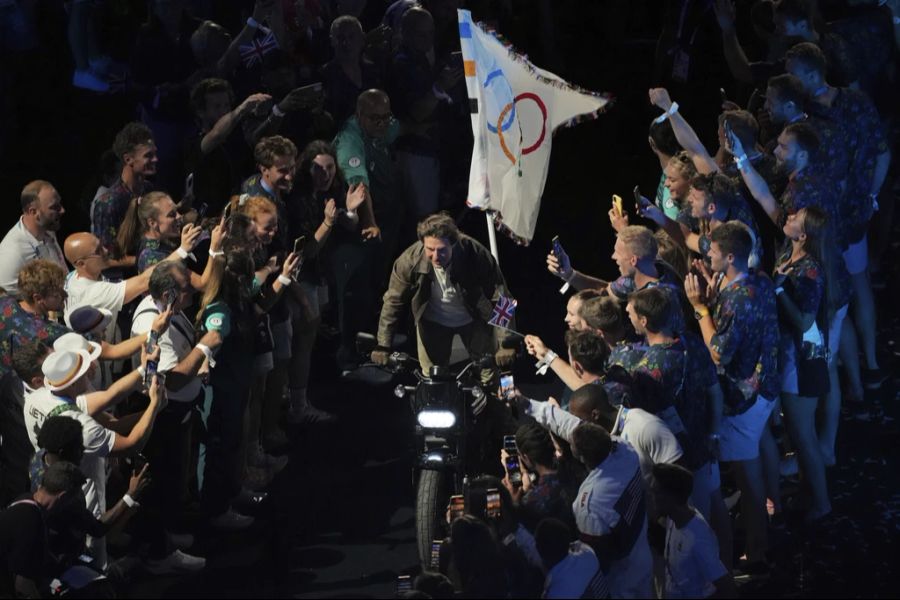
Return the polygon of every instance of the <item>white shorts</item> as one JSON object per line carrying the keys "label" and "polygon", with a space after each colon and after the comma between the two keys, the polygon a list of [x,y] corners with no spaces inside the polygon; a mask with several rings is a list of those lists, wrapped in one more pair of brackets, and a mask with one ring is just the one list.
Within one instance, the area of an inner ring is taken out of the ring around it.
{"label": "white shorts", "polygon": [[788,335],[781,335],[779,343],[779,368],[781,384],[781,392],[790,394],[797,395],[799,390],[798,385],[797,356],[796,344],[792,336]]}
{"label": "white shorts", "polygon": [[864,235],[862,239],[858,242],[849,246],[847,250],[843,252],[843,256],[847,269],[851,276],[859,274],[867,270],[868,264],[868,258],[867,235]]}
{"label": "white shorts", "polygon": [[692,492],[690,498],[690,502],[703,516],[708,522],[710,521],[711,503],[711,494],[721,487],[721,482],[719,466],[717,461],[714,459],[703,465],[693,472],[694,477]]}
{"label": "white shorts", "polygon": [[759,444],[762,434],[775,403],[759,395],[755,403],[746,411],[739,415],[723,417],[720,432],[720,461],[725,462],[751,460],[759,457]]}
{"label": "white shorts", "polygon": [[830,353],[830,363],[832,364],[838,359],[840,340],[841,340],[842,324],[848,312],[849,304],[846,304],[837,310],[833,316],[830,324],[829,331],[828,345]]}

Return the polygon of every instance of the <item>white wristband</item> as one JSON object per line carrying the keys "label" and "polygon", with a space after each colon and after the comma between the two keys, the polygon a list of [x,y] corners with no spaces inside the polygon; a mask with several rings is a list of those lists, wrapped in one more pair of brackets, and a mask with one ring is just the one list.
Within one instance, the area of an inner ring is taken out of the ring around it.
{"label": "white wristband", "polygon": [[246,23],[248,26],[256,29],[260,29],[260,25],[252,16],[247,18]]}
{"label": "white wristband", "polygon": [[126,493],[122,498],[125,504],[130,508],[139,508],[140,504],[132,497]]}
{"label": "white wristband", "polygon": [[210,368],[214,368],[216,363],[212,350],[204,344],[199,343],[194,347],[200,350],[204,355],[209,363]]}
{"label": "white wristband", "polygon": [[272,111],[271,111],[273,115],[280,118],[284,117],[286,113],[279,108],[277,104],[273,104],[272,109]]}
{"label": "white wristband", "polygon": [[217,251],[209,250],[209,252],[208,253],[210,257],[215,258],[219,256],[224,256],[224,251]]}
{"label": "white wristband", "polygon": [[276,280],[286,286],[291,284],[292,280],[288,277],[283,274],[279,274]]}
{"label": "white wristband", "polygon": [[181,247],[180,247],[175,250],[175,252],[182,260],[186,260],[187,259],[189,255],[188,251]]}
{"label": "white wristband", "polygon": [[663,123],[667,119],[673,115],[678,112],[679,106],[677,102],[673,102],[670,107],[670,109],[655,119],[654,118],[654,123],[659,124]]}
{"label": "white wristband", "polygon": [[735,162],[737,166],[738,170],[742,170],[749,160],[746,154],[744,154],[739,157],[735,157]]}

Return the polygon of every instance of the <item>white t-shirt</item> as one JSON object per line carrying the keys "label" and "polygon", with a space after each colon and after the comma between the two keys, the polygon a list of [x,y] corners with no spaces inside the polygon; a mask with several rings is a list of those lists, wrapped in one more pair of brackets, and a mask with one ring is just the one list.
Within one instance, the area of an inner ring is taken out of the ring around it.
{"label": "white t-shirt", "polygon": [[[545,581],[543,597],[548,599],[577,598],[583,597],[589,585],[599,572],[599,563],[593,550],[587,545],[579,541],[574,541],[570,546],[568,556],[554,566],[547,574]],[[592,595],[588,597],[598,597]]]}
{"label": "white t-shirt", "polygon": [[719,550],[717,540],[711,528],[699,513],[695,510],[695,516],[682,528],[677,528],[671,519],[667,519],[665,551],[664,556],[666,569],[665,598],[707,598],[716,591],[713,582],[728,574],[719,557]]}
{"label": "white t-shirt", "polygon": [[447,327],[461,327],[472,322],[472,318],[465,305],[460,291],[457,285],[449,281],[446,270],[437,266],[433,266],[434,278],[431,288],[431,297],[425,311],[424,318]]}
{"label": "white t-shirt", "polygon": [[[175,368],[194,348],[194,329],[192,324],[182,311],[174,314],[167,329],[159,338],[160,357],[157,369],[159,373],[166,373]],[[151,295],[147,295],[138,305],[135,311],[131,331],[131,336],[147,333],[151,328],[153,322],[160,313]],[[183,387],[176,391],[168,391],[168,398],[173,401],[188,402],[195,400],[199,394],[203,384],[198,377],[194,377]],[[140,361],[140,357],[133,357],[132,361]]]}
{"label": "white t-shirt", "polygon": [[105,308],[111,312],[113,316],[105,334],[106,341],[112,341],[118,315],[124,305],[126,285],[124,281],[117,282],[99,281],[90,280],[79,276],[75,270],[68,275],[65,288],[68,295],[65,306],[65,317],[68,318],[72,311],[82,306],[92,306],[96,308]]}
{"label": "white t-shirt", "polygon": [[623,422],[619,429],[619,437],[629,443],[638,454],[642,474],[646,478],[651,476],[653,465],[663,463],[672,464],[682,457],[683,451],[675,437],[664,421],[651,413],[640,409],[623,409],[620,414]]}
{"label": "white t-shirt", "polygon": [[643,479],[641,475],[639,458],[635,450],[625,442],[616,442],[609,456],[585,478],[573,503],[573,511],[579,533],[589,536],[598,537],[610,534],[625,514],[630,520],[623,527],[632,528],[634,540],[630,552],[622,558],[611,563],[607,575],[612,598],[638,598],[651,597],[652,558],[646,535],[647,527],[646,510],[643,504]]}
{"label": "white t-shirt", "polygon": [[15,295],[18,291],[18,276],[21,269],[27,262],[36,259],[44,259],[52,261],[62,267],[64,271],[68,271],[64,256],[59,246],[54,232],[47,232],[44,238],[40,240],[34,237],[27,229],[21,219],[11,228],[0,243],[0,285],[8,294]]}
{"label": "white t-shirt", "polygon": [[37,452],[37,435],[43,423],[61,405],[71,405],[72,409],[59,414],[78,420],[82,426],[84,454],[80,467],[87,479],[83,488],[88,509],[98,518],[106,511],[105,490],[107,475],[107,458],[114,447],[116,434],[103,426],[87,414],[87,404],[85,396],[79,396],[73,404],[65,398],[55,395],[46,387],[25,394],[24,415],[30,441]]}

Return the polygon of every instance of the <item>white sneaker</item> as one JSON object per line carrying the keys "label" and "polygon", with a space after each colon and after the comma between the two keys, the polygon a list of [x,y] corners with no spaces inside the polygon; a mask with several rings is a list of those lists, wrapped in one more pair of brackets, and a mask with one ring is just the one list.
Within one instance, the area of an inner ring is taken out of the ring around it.
{"label": "white sneaker", "polygon": [[100,78],[89,70],[75,70],[72,82],[75,87],[101,93],[109,91],[110,87],[108,82]]}
{"label": "white sneaker", "polygon": [[255,522],[253,517],[240,514],[229,508],[226,512],[210,520],[210,526],[215,529],[235,531],[245,529],[251,526]]}
{"label": "white sneaker", "polygon": [[145,563],[145,568],[149,573],[157,575],[162,575],[189,572],[196,572],[202,570],[206,564],[206,558],[193,556],[185,553],[180,550],[176,550],[163,559],[155,560],[147,560]]}

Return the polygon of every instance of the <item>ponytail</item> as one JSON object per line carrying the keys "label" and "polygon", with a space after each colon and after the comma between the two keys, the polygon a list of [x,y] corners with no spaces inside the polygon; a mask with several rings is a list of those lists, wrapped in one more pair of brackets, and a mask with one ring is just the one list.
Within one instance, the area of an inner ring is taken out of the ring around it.
{"label": "ponytail", "polygon": [[147,231],[147,221],[151,218],[158,218],[159,214],[158,207],[159,200],[170,197],[166,192],[149,192],[143,196],[133,198],[130,203],[124,219],[117,234],[116,241],[119,257],[135,253],[141,238]]}

